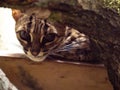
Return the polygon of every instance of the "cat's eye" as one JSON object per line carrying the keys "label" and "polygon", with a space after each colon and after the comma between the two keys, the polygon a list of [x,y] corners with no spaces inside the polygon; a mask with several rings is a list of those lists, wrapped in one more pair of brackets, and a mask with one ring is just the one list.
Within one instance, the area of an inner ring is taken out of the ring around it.
{"label": "cat's eye", "polygon": [[29,33],[23,30],[21,31],[19,31],[20,38],[29,42],[31,41],[31,37],[30,37]]}
{"label": "cat's eye", "polygon": [[55,37],[58,35],[54,33],[50,33],[46,35],[43,39],[43,43],[51,42],[55,40]]}

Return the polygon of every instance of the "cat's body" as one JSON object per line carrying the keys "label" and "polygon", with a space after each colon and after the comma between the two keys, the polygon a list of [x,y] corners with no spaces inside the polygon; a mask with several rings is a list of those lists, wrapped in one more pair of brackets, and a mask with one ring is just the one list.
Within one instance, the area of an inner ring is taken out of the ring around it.
{"label": "cat's body", "polygon": [[58,30],[57,26],[55,26],[48,22],[47,21],[46,19],[42,19],[38,17],[35,13],[29,15],[25,14],[21,16],[20,17],[16,22],[16,34],[18,39],[23,47],[23,49],[26,55],[32,60],[38,62],[45,60],[48,56],[53,56],[58,57],[69,60],[78,61],[87,61],[87,58],[89,57],[88,53],[90,53],[90,48],[89,46],[90,42],[87,36],[72,28],[68,27],[60,28]]}

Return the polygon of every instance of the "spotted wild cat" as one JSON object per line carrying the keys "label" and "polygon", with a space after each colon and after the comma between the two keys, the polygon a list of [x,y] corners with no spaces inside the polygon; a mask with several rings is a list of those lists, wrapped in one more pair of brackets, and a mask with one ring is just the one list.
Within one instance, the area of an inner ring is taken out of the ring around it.
{"label": "spotted wild cat", "polygon": [[22,14],[18,16],[20,17],[15,18],[16,22],[16,26],[15,28],[17,37],[23,47],[23,49],[27,57],[31,59],[32,61],[39,62],[44,60],[49,56],[57,57],[63,59],[77,61],[86,61],[88,60],[88,56],[90,60],[90,58],[88,53],[90,53],[90,48],[89,46],[90,42],[88,37],[82,33],[81,33],[75,29],[74,29],[70,27],[66,26],[63,28],[59,28],[58,30],[57,26],[56,26],[51,23],[47,21],[47,19],[40,18],[36,13],[33,13],[29,14]]}

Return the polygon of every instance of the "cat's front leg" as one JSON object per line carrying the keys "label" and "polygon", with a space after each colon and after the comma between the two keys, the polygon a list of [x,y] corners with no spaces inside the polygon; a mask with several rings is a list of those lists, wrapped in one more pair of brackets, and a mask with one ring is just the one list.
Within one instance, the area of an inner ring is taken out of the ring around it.
{"label": "cat's front leg", "polygon": [[81,33],[78,31],[72,28],[67,32],[69,34],[65,36],[67,37],[66,38],[62,44],[56,51],[51,54],[51,56],[57,59],[59,59],[65,61],[80,62],[96,63],[100,62],[96,60],[93,55],[90,47],[90,41],[89,39],[85,34]]}

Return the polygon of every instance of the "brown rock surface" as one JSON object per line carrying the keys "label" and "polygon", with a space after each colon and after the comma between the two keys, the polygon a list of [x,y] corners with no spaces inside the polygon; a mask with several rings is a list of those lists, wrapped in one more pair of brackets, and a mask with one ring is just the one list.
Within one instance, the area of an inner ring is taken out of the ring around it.
{"label": "brown rock surface", "polygon": [[50,61],[46,61],[41,63],[34,63],[28,60],[17,58],[0,57],[0,68],[5,72],[7,76],[10,80],[18,89],[23,90],[113,90],[108,78],[105,68],[103,67],[90,66],[82,65],[64,64],[59,63]]}

